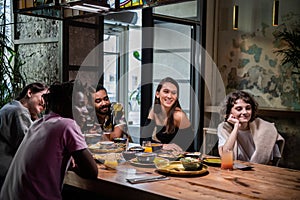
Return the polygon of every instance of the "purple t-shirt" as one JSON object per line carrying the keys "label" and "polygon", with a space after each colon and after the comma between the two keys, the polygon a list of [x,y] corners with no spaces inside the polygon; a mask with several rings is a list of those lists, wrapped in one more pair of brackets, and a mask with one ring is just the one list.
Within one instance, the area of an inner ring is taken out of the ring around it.
{"label": "purple t-shirt", "polygon": [[87,148],[86,143],[79,127],[74,120],[62,117],[54,113],[50,113],[34,123],[33,124],[24,138],[17,152],[9,170],[1,192],[0,199],[61,199],[61,192],[64,176],[68,166],[72,152]]}

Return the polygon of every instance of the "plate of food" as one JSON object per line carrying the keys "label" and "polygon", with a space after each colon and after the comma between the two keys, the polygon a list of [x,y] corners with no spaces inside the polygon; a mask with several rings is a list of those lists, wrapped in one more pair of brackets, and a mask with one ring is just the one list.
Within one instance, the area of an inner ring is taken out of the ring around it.
{"label": "plate of food", "polygon": [[143,163],[138,161],[137,158],[132,158],[134,159],[129,160],[129,163],[134,166],[139,167],[150,168],[155,167],[155,166],[154,162],[147,163]]}
{"label": "plate of food", "polygon": [[203,164],[197,169],[192,171],[188,170],[186,170],[181,161],[171,161],[169,164],[169,165],[159,168],[157,168],[157,170],[160,174],[161,173],[168,175],[183,176],[193,176],[204,175],[208,170],[208,166],[204,164]]}
{"label": "plate of food", "polygon": [[122,152],[125,148],[125,147],[120,146],[114,143],[115,142],[110,142],[108,141],[106,142],[99,142],[95,144],[90,145],[88,146],[89,150],[93,153],[118,153]]}
{"label": "plate of food", "polygon": [[218,157],[205,157],[207,158],[203,158],[203,163],[208,164],[206,165],[216,166],[220,166],[221,164],[221,159]]}
{"label": "plate of food", "polygon": [[[99,154],[95,153],[91,155],[93,156],[93,158],[98,162],[103,164],[106,158],[107,158],[107,154],[102,154],[104,153]],[[121,161],[122,163],[122,158],[121,153],[109,153],[109,154],[114,156],[120,164]]]}
{"label": "plate of food", "polygon": [[94,159],[95,160],[99,162],[100,163],[104,163],[105,158],[105,154],[94,154],[96,153],[92,154],[92,155]]}
{"label": "plate of food", "polygon": [[160,154],[159,152],[157,156],[163,158],[173,161],[174,161],[178,158],[177,157],[170,153],[166,152],[161,152]]}

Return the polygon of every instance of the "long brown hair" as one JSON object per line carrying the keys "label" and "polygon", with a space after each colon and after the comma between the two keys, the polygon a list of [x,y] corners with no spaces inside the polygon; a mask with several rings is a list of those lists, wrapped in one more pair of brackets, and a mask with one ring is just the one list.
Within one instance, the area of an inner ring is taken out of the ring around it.
{"label": "long brown hair", "polygon": [[24,98],[27,94],[28,90],[32,90],[30,91],[34,94],[45,90],[49,87],[48,86],[42,83],[38,82],[34,82],[34,83],[29,84],[25,86],[18,96],[17,98],[16,96],[16,100],[18,100],[18,101]]}
{"label": "long brown hair", "polygon": [[[167,78],[162,79],[157,87],[156,92],[160,92],[161,89],[163,85],[164,84],[168,82],[171,83],[176,86],[177,90],[177,98],[175,102],[172,106],[167,116],[166,133],[172,133],[175,131],[174,118],[174,113],[177,107],[181,109],[181,106],[178,99],[179,99],[179,87],[178,83],[174,79],[170,77],[165,77]],[[162,112],[160,99],[155,96],[154,99],[154,113],[158,115]]]}

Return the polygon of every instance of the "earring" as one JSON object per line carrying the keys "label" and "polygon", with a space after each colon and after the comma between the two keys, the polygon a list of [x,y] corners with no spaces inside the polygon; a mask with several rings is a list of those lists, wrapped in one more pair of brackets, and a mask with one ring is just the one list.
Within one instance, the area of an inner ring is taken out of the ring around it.
{"label": "earring", "polygon": [[160,104],[160,102],[159,98],[155,97],[155,104]]}

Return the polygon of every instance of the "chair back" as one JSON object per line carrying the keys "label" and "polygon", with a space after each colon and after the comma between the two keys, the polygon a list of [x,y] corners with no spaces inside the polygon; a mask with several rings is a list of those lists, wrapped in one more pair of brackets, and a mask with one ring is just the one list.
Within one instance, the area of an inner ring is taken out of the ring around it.
{"label": "chair back", "polygon": [[207,134],[210,134],[217,135],[217,129],[215,128],[209,128],[205,127],[204,129],[203,127],[203,146],[202,144],[203,148],[203,154],[207,154],[210,152],[206,152],[207,150],[206,145],[207,147],[207,141],[206,143],[207,138]]}
{"label": "chair back", "polygon": [[275,165],[276,166],[278,166],[280,161],[283,156],[283,152],[285,144],[285,141],[283,137],[279,134],[278,141],[277,139],[276,143],[278,146],[281,156],[280,158],[276,158]]}

